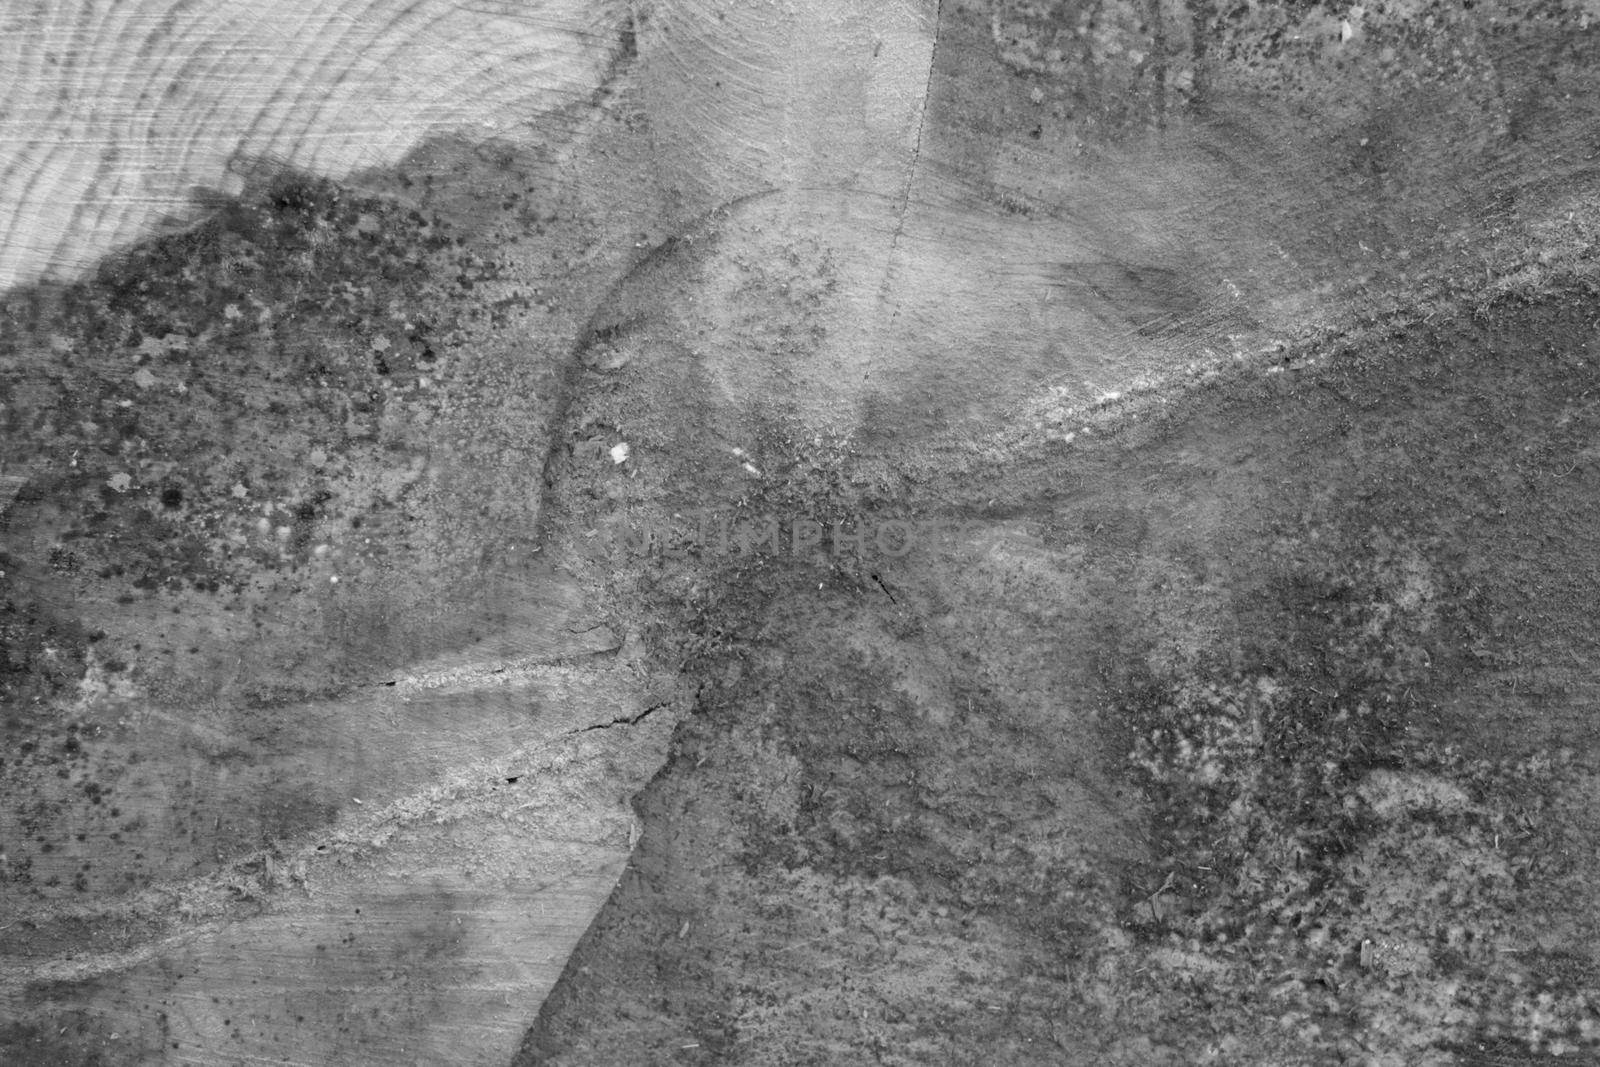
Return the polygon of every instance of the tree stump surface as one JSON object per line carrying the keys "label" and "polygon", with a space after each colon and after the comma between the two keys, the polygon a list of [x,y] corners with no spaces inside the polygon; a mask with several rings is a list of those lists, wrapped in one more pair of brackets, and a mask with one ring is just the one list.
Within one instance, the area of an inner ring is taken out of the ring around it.
{"label": "tree stump surface", "polygon": [[[1011,2],[285,3],[48,0],[0,15],[0,860],[0,1060],[28,1063],[1315,1062],[1470,1057],[1537,1015],[1528,1057],[1582,1045],[1595,921],[1560,833],[1593,839],[1570,761],[1521,808],[1509,783],[1561,745],[1593,751],[1586,373],[1600,111],[1600,16],[1591,3],[1428,5]],[[1456,734],[1483,748],[1506,736],[1525,762],[1499,771],[1401,746],[1397,736]],[[1466,906],[1454,917],[1418,888],[1437,875]],[[877,539],[886,522],[914,522],[914,544]],[[1205,738],[1221,747],[1201,771],[1183,762]],[[1197,1003],[1232,1014],[1213,1033]]]}

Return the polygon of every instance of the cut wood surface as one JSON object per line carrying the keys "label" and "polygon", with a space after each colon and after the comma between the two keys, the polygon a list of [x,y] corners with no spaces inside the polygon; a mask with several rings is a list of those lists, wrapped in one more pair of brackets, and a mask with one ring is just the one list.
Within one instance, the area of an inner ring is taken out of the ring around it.
{"label": "cut wood surface", "polygon": [[[601,226],[504,260],[472,200],[506,181],[479,142],[521,136],[521,189],[541,218],[616,196],[616,180],[573,183],[532,141],[583,142],[596,123],[580,111],[532,133],[540,117],[589,99],[622,44],[615,11],[427,3],[389,6],[47,5],[8,14],[0,189],[4,280],[56,279],[5,294],[0,495],[7,754],[0,770],[0,1058],[13,1062],[506,1062],[625,863],[639,830],[630,799],[662,763],[677,708],[586,584],[537,553],[540,482],[559,409],[561,370],[601,292],[635,252],[637,213],[622,208]],[[549,305],[520,298],[535,270]]]}
{"label": "cut wood surface", "polygon": [[243,171],[262,159],[336,177],[397,161],[428,135],[468,128],[478,137],[529,132],[540,115],[584,99],[593,91],[619,43],[621,5],[606,2],[461,0],[245,3],[238,0],[48,0],[7,6],[0,14],[0,288],[39,278],[67,278],[166,222],[191,223],[205,203],[243,188]]}
{"label": "cut wood surface", "polygon": [[[594,676],[580,695],[565,691],[552,704],[520,707],[529,727],[483,736],[447,713],[385,724],[362,745],[325,737],[325,754],[347,764],[345,772],[319,775],[316,759],[284,760],[285,780],[271,780],[271,761],[251,759],[238,797],[212,787],[200,812],[231,820],[290,801],[284,792],[352,787],[366,765],[365,800],[347,790],[334,821],[299,834],[272,835],[268,848],[231,852],[219,866],[203,843],[206,877],[149,883],[126,899],[101,891],[92,907],[9,910],[6,964],[0,978],[0,1009],[14,1023],[45,1017],[93,1020],[63,1043],[120,1062],[216,1063],[258,1059],[312,1063],[505,1063],[598,905],[616,885],[639,832],[627,802],[661,763],[674,718],[668,709],[652,712],[628,685]],[[451,766],[389,765],[394,730],[415,730],[407,745],[426,744],[428,727],[459,745],[434,755]],[[169,793],[141,796],[137,785],[121,800],[134,823],[156,828],[182,808]],[[146,784],[172,783],[194,759],[176,745],[148,761]],[[184,848],[182,837],[159,850],[167,856]],[[86,853],[100,859],[114,844]]]}
{"label": "cut wood surface", "polygon": [[[560,980],[525,1054],[561,1063],[655,1062],[734,1049],[733,999],[751,1022],[748,1063],[804,1040],[865,1055],[862,1002],[842,993],[834,1031],[787,1012],[802,1004],[717,969],[751,907],[777,932],[814,891],[819,943],[855,912],[856,877],[952,884],[1007,860],[1006,834],[1062,826],[1129,863],[1128,814],[1094,766],[1100,676],[1081,648],[1119,657],[1138,641],[1210,655],[1230,593],[1205,576],[1234,515],[1265,504],[1251,442],[1205,440],[1140,475],[1159,507],[1077,499],[1069,448],[1109,427],[1139,443],[1118,409],[1243,366],[1266,382],[1289,346],[1431,291],[1522,291],[1481,261],[1566,268],[1588,255],[1600,94],[1593,11],[1575,1],[1526,17],[1489,0],[1445,14],[1418,0],[1363,14],[1285,1],[1228,14],[1209,3],[664,0],[632,4],[406,3],[43,3],[6,12],[0,56],[0,610],[6,763],[0,767],[0,1046],[25,1062],[506,1062]],[[662,526],[704,507],[844,517],[868,500],[981,515],[989,531],[903,572],[605,554],[603,530]],[[987,1024],[992,1009],[958,994],[907,1008],[925,1062],[971,1062],[1005,1035],[946,1046],[926,1004]],[[630,805],[672,751],[645,830],[650,884],[616,886],[640,830]],[[985,973],[1053,1004],[1079,996],[1020,977],[984,942]],[[740,945],[780,990],[790,946]],[[1010,462],[1040,467],[998,515]],[[876,958],[886,988],[919,988],[891,958]],[[602,906],[607,920],[562,976],[566,957]],[[1173,558],[1129,571],[1152,535]],[[850,952],[877,953],[894,940],[858,930]],[[1002,809],[992,841],[960,836]],[[1003,937],[1010,902],[975,925]],[[691,707],[697,735],[667,743]],[[1205,483],[1232,476],[1228,506]]]}

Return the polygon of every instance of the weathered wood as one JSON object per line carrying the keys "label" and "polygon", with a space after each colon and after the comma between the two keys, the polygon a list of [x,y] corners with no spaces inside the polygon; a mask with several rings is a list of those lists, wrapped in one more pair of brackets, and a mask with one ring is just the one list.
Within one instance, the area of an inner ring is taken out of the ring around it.
{"label": "weathered wood", "polygon": [[[539,554],[539,507],[563,372],[595,300],[633,257],[646,202],[540,241],[540,218],[593,218],[628,189],[626,173],[581,181],[559,157],[603,137],[609,109],[579,110],[623,44],[616,10],[444,4],[276,7],[80,4],[10,13],[0,130],[0,278],[16,287],[3,298],[0,586],[5,606],[7,755],[0,773],[0,1008],[7,1056],[22,1062],[217,1062],[288,1055],[294,1062],[505,1062],[626,860],[637,832],[630,798],[660,765],[679,704],[637,662],[591,582]],[[522,132],[508,165],[476,144]],[[198,218],[203,224],[153,245],[133,242]],[[504,257],[497,226],[531,239]],[[524,135],[541,114],[548,152]]]}
{"label": "weathered wood", "polygon": [[[618,880],[638,832],[627,801],[659,766],[674,719],[665,709],[624,729],[586,732],[581,717],[564,733],[500,748],[487,744],[421,792],[397,797],[380,788],[339,821],[253,855],[239,856],[210,878],[149,887],[134,900],[49,917],[12,913],[9,946],[51,944],[60,955],[40,961],[37,946],[8,956],[0,1008],[13,1023],[49,1022],[36,1036],[11,1035],[16,1055],[99,1055],[103,1062],[209,1063],[288,1058],[288,1062],[505,1062],[595,910]],[[394,768],[393,786],[431,781],[414,768]],[[123,945],[115,932],[142,925],[147,939]],[[606,716],[587,725],[606,727],[614,710],[589,705]]]}
{"label": "weathered wood", "polygon": [[[359,8],[47,4],[11,16],[0,65],[15,68],[0,117],[0,283],[47,281],[6,295],[0,351],[6,442],[0,478],[10,739],[19,753],[0,773],[7,1041],[34,1059],[205,1062],[288,1055],[303,1062],[504,1061],[629,854],[632,794],[664,761],[677,681],[633,670],[636,623],[690,629],[745,602],[716,583],[768,579],[594,557],[585,541],[603,521],[651,523],[703,505],[844,508],[885,487],[937,484],[985,515],[1005,460],[1071,441],[1128,391],[1268,359],[1284,337],[1380,308],[1419,272],[1452,285],[1485,246],[1519,254],[1587,198],[1594,109],[1596,64],[1579,4],[1516,35],[1494,30],[1488,2],[1441,22],[1420,2],[1364,17],[1302,4],[1255,4],[1234,22],[1206,3],[660,3],[563,9],[381,1]],[[1028,755],[1067,783],[1047,798],[1108,842],[1122,827],[1086,767],[1088,665],[1039,673],[1065,631],[1051,599],[1115,600],[1140,522],[1113,500],[1055,532],[1003,531],[962,548],[920,577],[929,612],[973,611],[949,640],[987,652],[997,709],[1055,740]],[[847,567],[783,639],[879,654],[881,698],[991,750],[958,657],[901,649],[925,631],[900,615],[842,630],[830,598],[856,596]],[[823,790],[765,730],[772,695],[740,693],[754,710],[712,783],[755,813],[706,819],[657,849],[684,867],[765,825],[785,826]],[[616,934],[609,962],[663,1015],[632,957],[641,928],[700,948],[680,919],[653,914]],[[848,776],[864,805],[828,831],[853,849],[881,807],[857,752],[807,756]],[[952,795],[946,828],[989,808],[981,773],[924,752]],[[631,619],[603,595],[658,581],[663,618]],[[716,887],[711,874],[665,871],[663,900]],[[199,206],[212,220],[156,245],[133,243]],[[1180,603],[1197,649],[1218,591]],[[993,769],[1028,799],[1043,795],[1002,750]],[[707,647],[772,631],[747,618],[748,633],[666,633]],[[1041,587],[1038,618],[1014,619],[1012,587]],[[837,485],[839,439],[874,453]],[[1101,566],[1092,585],[1056,585],[1059,566]],[[777,688],[791,679],[778,648],[755,676]],[[683,1023],[668,1017],[640,1040],[657,1053]],[[840,735],[856,746],[884,744],[878,720]],[[638,1051],[635,1033],[603,1032],[591,1047]],[[802,1021],[771,1015],[775,1047]],[[1218,505],[1179,500],[1220,529]],[[838,970],[825,948],[808,974]],[[839,1033],[859,1034],[850,999]]]}

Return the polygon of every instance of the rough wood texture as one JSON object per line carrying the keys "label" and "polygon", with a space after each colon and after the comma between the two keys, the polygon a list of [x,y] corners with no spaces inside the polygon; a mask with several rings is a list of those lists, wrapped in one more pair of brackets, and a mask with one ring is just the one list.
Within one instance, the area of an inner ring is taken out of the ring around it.
{"label": "rough wood texture", "polygon": [[[1474,946],[1515,946],[1521,983],[1561,976],[1565,1000],[1538,1042],[1594,1036],[1588,959],[1557,967],[1538,926],[1594,931],[1588,867],[1519,829],[1505,861],[1555,868],[1544,884],[1495,875],[1519,774],[1397,748],[1378,707],[1493,745],[1500,715],[1526,744],[1590,741],[1591,595],[1549,577],[1591,573],[1587,383],[1600,73],[1592,3],[1398,3],[1369,11],[1308,2],[772,3],[664,0],[577,15],[439,5],[367,8],[332,32],[240,21],[274,79],[229,89],[228,36],[208,11],[173,9],[183,78],[170,104],[112,87],[143,142],[183,144],[171,162],[128,164],[177,204],[190,184],[222,189],[204,223],[91,264],[152,221],[118,179],[96,134],[45,136],[81,117],[37,77],[22,80],[49,108],[14,112],[15,232],[15,277],[58,276],[8,293],[0,310],[5,683],[4,819],[8,1048],[37,1061],[504,1061],[537,1012],[522,1053],[534,1062],[1041,1062],[1377,1062],[1464,1047],[1535,1010]],[[670,527],[698,509],[849,521],[918,512],[976,521],[964,535],[907,559],[609,552],[604,532]],[[1177,713],[1239,721],[1239,708],[1276,715],[1251,764],[1333,770],[1272,780],[1236,811],[1184,786]],[[1449,826],[1364,775],[1376,749],[1426,785],[1473,774],[1485,804]],[[1415,840],[1475,862],[1448,876],[1474,910],[1444,954],[1418,948],[1458,917],[1392,904],[1435,875]],[[70,24],[82,79],[126,61],[96,48],[136,7],[69,21],[47,4],[18,23],[36,36]],[[666,733],[692,708],[650,793],[635,862],[543,1007],[560,958],[607,892],[632,840],[628,799],[667,757]],[[1571,809],[1592,779],[1570,769],[1539,783],[1548,809]],[[1501,699],[1514,644],[1544,703]],[[1558,595],[1561,619],[1506,636]],[[1196,1021],[1229,1008],[1226,1040]],[[1307,901],[1304,872],[1341,892]]]}
{"label": "rough wood texture", "polygon": [[[622,175],[586,174],[561,158],[605,126],[578,110],[624,44],[612,13],[423,4],[265,11],[234,6],[50,6],[19,14],[1,46],[23,60],[5,115],[4,263],[10,279],[59,278],[5,293],[0,345],[5,763],[0,768],[0,1013],[8,1062],[506,1062],[579,935],[621,874],[637,830],[629,799],[660,765],[677,708],[672,682],[638,669],[637,643],[572,572],[537,552],[541,482],[564,369],[594,300],[638,251],[641,197]],[[553,147],[479,150],[480,139],[530,130]],[[535,230],[559,216],[602,221],[541,240]],[[167,214],[200,223],[141,245]],[[475,139],[418,140],[468,125]],[[322,179],[369,174],[361,188]]]}

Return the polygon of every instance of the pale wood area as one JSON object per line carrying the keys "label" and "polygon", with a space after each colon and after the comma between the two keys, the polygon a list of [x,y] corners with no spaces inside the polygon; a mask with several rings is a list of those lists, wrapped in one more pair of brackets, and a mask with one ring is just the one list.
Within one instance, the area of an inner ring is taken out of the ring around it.
{"label": "pale wood area", "polygon": [[465,128],[478,136],[526,134],[540,114],[585,98],[597,84],[618,45],[619,4],[568,0],[450,0],[339,2],[292,0],[263,4],[229,0],[50,0],[34,4],[7,4],[0,14],[0,288],[39,278],[65,278],[166,222],[192,221],[197,196],[239,192],[241,168],[261,158],[335,177],[394,162],[428,135]]}

